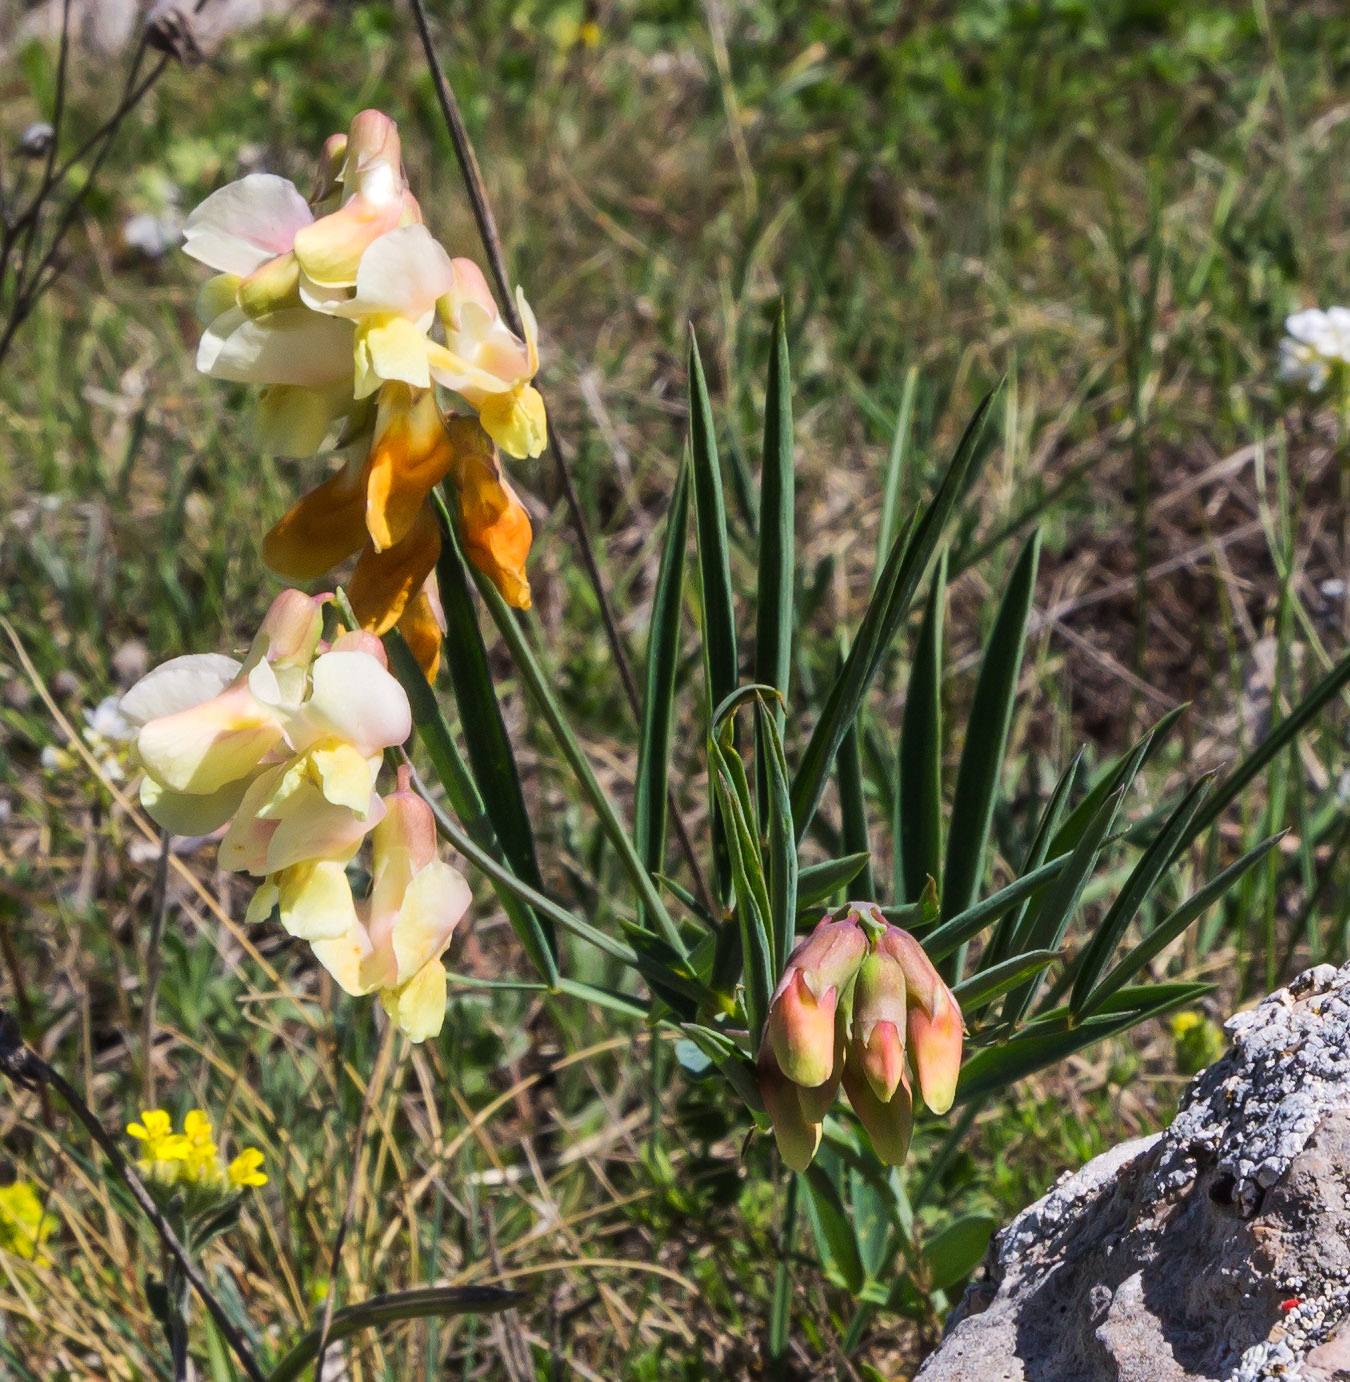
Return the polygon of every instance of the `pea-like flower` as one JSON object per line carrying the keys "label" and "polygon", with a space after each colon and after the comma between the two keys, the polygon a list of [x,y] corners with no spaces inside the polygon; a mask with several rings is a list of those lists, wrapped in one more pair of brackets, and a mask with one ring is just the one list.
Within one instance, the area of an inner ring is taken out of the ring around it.
{"label": "pea-like flower", "polygon": [[1339,381],[1342,388],[1350,378],[1350,308],[1333,307],[1327,310],[1308,309],[1292,314],[1285,321],[1286,337],[1281,341],[1279,371],[1281,379],[1316,392],[1322,391],[1331,382]]}
{"label": "pea-like flower", "polygon": [[29,1181],[17,1180],[6,1186],[0,1186],[0,1250],[42,1265],[49,1264],[43,1248],[58,1222],[55,1216],[46,1212],[44,1196]]}
{"label": "pea-like flower", "polygon": [[355,995],[378,993],[389,1018],[415,1043],[439,1033],[446,1005],[446,976],[441,957],[471,899],[467,882],[457,870],[437,857],[435,821],[428,805],[410,789],[407,767],[400,770],[398,789],[385,799],[383,817],[373,834],[373,878],[370,896],[359,904],[336,889],[330,901],[331,915],[345,918],[341,934],[313,938],[314,953],[346,992]]}

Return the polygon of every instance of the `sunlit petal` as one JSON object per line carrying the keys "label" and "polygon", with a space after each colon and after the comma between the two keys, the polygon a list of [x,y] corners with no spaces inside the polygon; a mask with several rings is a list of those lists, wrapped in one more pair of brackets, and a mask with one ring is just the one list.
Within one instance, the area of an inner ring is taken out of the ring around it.
{"label": "sunlit petal", "polygon": [[253,173],[214,192],[187,217],[183,227],[183,249],[188,255],[215,269],[244,277],[270,259],[291,250],[296,233],[310,224],[314,218],[302,195],[289,180],[267,173]]}

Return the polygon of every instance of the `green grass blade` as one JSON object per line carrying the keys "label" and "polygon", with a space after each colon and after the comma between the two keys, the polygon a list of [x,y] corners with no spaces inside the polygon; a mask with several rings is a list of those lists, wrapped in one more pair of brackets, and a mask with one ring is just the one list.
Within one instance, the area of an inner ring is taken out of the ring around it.
{"label": "green grass blade", "polygon": [[1059,950],[1047,949],[1029,951],[974,974],[953,987],[952,992],[958,1003],[965,1007],[974,1008],[987,1003],[1006,992],[1024,980],[1038,974],[1061,956]]}
{"label": "green grass blade", "polygon": [[[690,450],[700,579],[701,632],[705,675],[705,706],[711,724],[712,710],[736,689],[739,673],[724,494],[710,401],[696,338],[691,331],[689,357]],[[720,896],[726,897],[727,845],[715,793],[712,808],[713,849]]]}
{"label": "green grass blade", "polygon": [[826,901],[840,889],[852,882],[869,858],[870,854],[858,853],[809,865],[800,869],[798,880],[797,907],[799,914]]}
{"label": "green grass blade", "polygon": [[784,969],[795,938],[799,874],[796,839],[793,831],[787,765],[773,703],[761,700],[756,705],[758,734],[766,767],[767,789],[761,810],[768,822],[768,875],[772,937],[772,975],[775,979]]}
{"label": "green grass blade", "polygon": [[[498,1288],[469,1286],[465,1287],[430,1287],[376,1296],[334,1312],[326,1339],[332,1345],[363,1331],[420,1318],[494,1313],[510,1308],[524,1300],[519,1293]],[[316,1327],[305,1334],[269,1374],[267,1382],[296,1382],[312,1364],[318,1351],[322,1331]]]}
{"label": "green grass blade", "polygon": [[1083,949],[1075,965],[1075,974],[1069,1005],[1075,1016],[1081,1016],[1088,996],[1096,986],[1130,923],[1174,860],[1177,842],[1185,836],[1211,785],[1207,776],[1193,786],[1137,861],[1124,885]]}
{"label": "green grass blade", "polygon": [[1246,853],[1199,889],[1126,954],[1118,964],[1083,1001],[1080,1011],[1084,1017],[1093,1014],[1179,936],[1275,847],[1284,836],[1281,834],[1268,838]]}
{"label": "green grass blade", "polygon": [[978,1050],[963,1067],[955,1101],[962,1103],[1004,1091],[1015,1081],[1055,1064],[1079,1050],[1195,1000],[1213,987],[1198,983],[1153,990],[1154,1002],[1122,1014],[1100,1014],[1071,1027],[1065,1014],[1047,1030],[1031,1030],[1014,1037],[1005,1044]]}
{"label": "green grass blade", "polygon": [[[1014,950],[1058,949],[1087,882],[1117,818],[1125,793],[1133,779],[1134,771],[1130,771],[1116,792],[1100,804],[1093,818],[1079,840],[1065,868],[1047,891],[1037,909],[1029,915],[1022,934],[1015,938]],[[1012,1025],[1019,1023],[1029,1008],[1038,987],[1035,979],[1008,996],[1002,1018]],[[1137,769],[1140,753],[1130,755]]]}
{"label": "green grass blade", "polygon": [[1252,780],[1260,774],[1279,753],[1289,745],[1322,708],[1350,682],[1350,654],[1345,654],[1259,746],[1219,783],[1203,809],[1192,822],[1187,836],[1178,846],[1178,853],[1211,826]]}
{"label": "green grass blade", "polygon": [[895,537],[901,526],[901,504],[903,499],[904,481],[918,379],[918,367],[911,365],[906,373],[902,390],[901,399],[886,465],[875,564],[878,572],[882,569]]}
{"label": "green grass blade", "polygon": [[920,518],[899,534],[861,622],[843,670],[832,687],[794,776],[792,791],[794,824],[800,842],[815,812],[840,742],[852,723],[938,547],[946,523],[974,477],[976,463],[983,457],[979,443],[996,389],[984,397],[966,429],[934,497]]}
{"label": "green grass blade", "polygon": [[852,1295],[856,1295],[863,1287],[865,1276],[852,1220],[824,1166],[817,1162],[800,1176],[807,1186],[807,1208],[822,1267],[838,1276]]}
{"label": "green grass blade", "polygon": [[[795,473],[790,371],[784,315],[781,305],[774,331],[765,407],[765,426],[761,475],[760,530],[754,675],[756,682],[774,687],[786,701],[790,676],[794,617],[795,546],[794,533]],[[774,711],[781,731],[784,715],[781,706]]]}
{"label": "green grass blade", "polygon": [[641,861],[650,874],[660,873],[665,864],[668,788],[674,706],[679,659],[679,642],[689,505],[690,475],[688,463],[682,465],[672,494],[653,599],[646,662],[643,713],[636,772],[634,804],[634,837]]}
{"label": "green grass blade", "polygon": [[[1012,572],[984,656],[969,715],[967,733],[958,769],[940,891],[944,920],[973,906],[983,876],[991,827],[1025,647],[1028,620],[1035,587],[1040,547],[1039,532],[1033,532],[1023,547]],[[950,971],[959,978],[964,954],[959,948]]]}
{"label": "green grass blade", "polygon": [[870,837],[859,743],[859,728],[856,721],[848,729],[836,753],[835,770],[840,802],[842,848],[849,853],[868,853],[869,857],[858,876],[858,892],[864,899],[876,899],[875,884],[870,859]]}
{"label": "green grass blade", "polygon": [[469,762],[486,809],[504,853],[517,875],[537,889],[543,886],[536,853],[535,842],[513,750],[500,709],[455,527],[445,527],[437,574],[447,624],[446,642],[452,654],[446,659],[460,716]]}
{"label": "green grass blade", "polygon": [[943,800],[941,694],[943,627],[945,613],[947,560],[945,551],[939,558],[908,681],[897,754],[895,843],[894,894],[896,901],[915,901],[921,896],[928,878],[941,879]]}
{"label": "green grass blade", "polygon": [[[385,636],[384,642],[391,669],[407,693],[415,727],[452,809],[475,844],[503,869],[507,858],[499,843],[477,787],[463,759],[435,695],[405,639],[396,628]],[[508,921],[529,958],[550,988],[556,987],[559,977],[556,961],[556,936],[551,925],[523,902],[519,894],[489,871],[488,875]]]}
{"label": "green grass blade", "polygon": [[968,942],[988,926],[1035,895],[1063,870],[1070,856],[1063,855],[1033,869],[1028,873],[919,938],[929,959],[936,963],[959,946]]}
{"label": "green grass blade", "polygon": [[544,673],[518,621],[490,579],[475,571],[475,577],[482,597],[517,666],[528,695],[547,722],[578,783],[596,813],[602,829],[629,878],[644,912],[678,953],[685,955],[684,944],[615,806],[598,781],[557,700],[549,678]]}
{"label": "green grass blade", "polygon": [[[1022,878],[1030,876],[1044,865],[1076,782],[1083,755],[1081,748],[1058,780],[1037,825],[1037,829],[1021,870]],[[980,958],[980,966],[990,966],[1008,957],[1011,952],[1014,937],[1022,931],[1032,899],[1028,896],[1019,903],[1016,909],[1006,913],[998,925]],[[1067,861],[1070,852],[1065,851],[1054,857]]]}
{"label": "green grass blade", "polygon": [[[745,1009],[749,1030],[757,1037],[763,1027],[774,982],[774,947],[771,925],[771,904],[762,869],[757,839],[745,813],[744,769],[734,749],[723,750],[712,738],[708,741],[709,763],[716,799],[727,825],[727,843],[740,937]],[[741,769],[738,774],[732,766],[731,759]]]}

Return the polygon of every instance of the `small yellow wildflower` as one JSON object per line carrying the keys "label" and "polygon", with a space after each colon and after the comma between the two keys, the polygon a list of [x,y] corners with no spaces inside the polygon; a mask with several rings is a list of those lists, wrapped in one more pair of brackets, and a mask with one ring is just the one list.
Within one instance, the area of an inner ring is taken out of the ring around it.
{"label": "small yellow wildflower", "polygon": [[160,1163],[177,1163],[187,1160],[190,1146],[188,1138],[181,1134],[173,1133],[171,1116],[161,1109],[142,1111],[142,1122],[128,1124],[126,1132],[144,1145],[139,1161],[143,1170],[154,1170]]}
{"label": "small yellow wildflower", "polygon": [[255,1148],[244,1148],[228,1166],[228,1177],[232,1185],[237,1187],[260,1186],[267,1183],[268,1178],[260,1169],[263,1159],[263,1153]]}
{"label": "small yellow wildflower", "polygon": [[216,1147],[212,1134],[212,1127],[209,1119],[203,1111],[194,1109],[187,1114],[184,1121],[184,1133],[188,1146],[184,1169],[184,1179],[192,1183],[198,1183],[213,1179],[218,1173]]}
{"label": "small yellow wildflower", "polygon": [[31,1183],[16,1180],[12,1185],[0,1187],[0,1249],[30,1260],[47,1261],[40,1249],[57,1224],[54,1216],[44,1213],[43,1201]]}

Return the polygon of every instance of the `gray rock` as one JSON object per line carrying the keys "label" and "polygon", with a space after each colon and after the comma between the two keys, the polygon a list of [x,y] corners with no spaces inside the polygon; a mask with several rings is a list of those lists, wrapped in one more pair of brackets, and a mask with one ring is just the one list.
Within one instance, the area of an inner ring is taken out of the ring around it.
{"label": "gray rock", "polygon": [[917,1374],[920,1382],[1350,1382],[1350,969],[1320,966],[1227,1024],[1233,1045],[1224,1058],[1192,1080],[1175,1121],[1164,1133],[1122,1144],[1061,1181],[998,1235],[983,1268],[950,1320],[946,1339]]}

